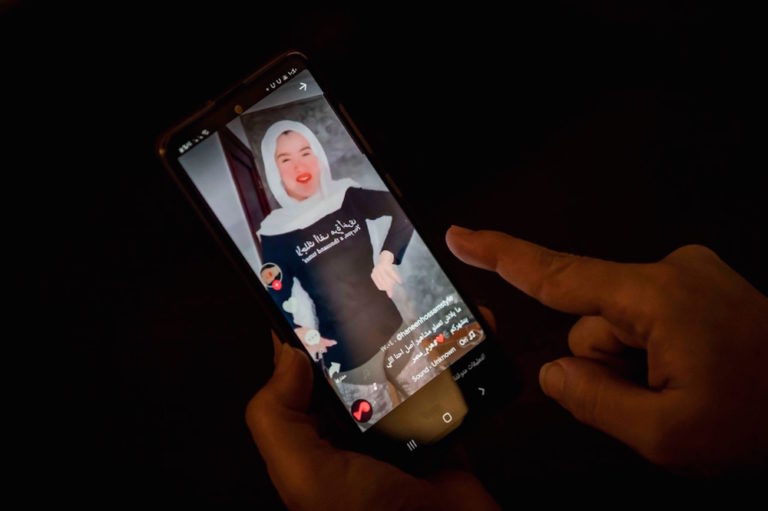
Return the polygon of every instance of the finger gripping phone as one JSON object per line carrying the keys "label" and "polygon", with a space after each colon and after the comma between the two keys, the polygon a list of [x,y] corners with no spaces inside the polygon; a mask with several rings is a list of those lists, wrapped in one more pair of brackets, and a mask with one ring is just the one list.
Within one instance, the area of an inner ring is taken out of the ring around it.
{"label": "finger gripping phone", "polygon": [[280,56],[164,134],[157,145],[160,158],[251,285],[264,311],[281,337],[304,349],[313,361],[317,378],[344,416],[345,425],[365,443],[385,440],[409,454],[444,437],[471,416],[470,412],[512,390],[494,384],[489,372],[494,353],[486,324],[448,276],[421,237],[393,180],[375,160],[370,148],[340,105],[330,98],[305,55],[294,51]]}

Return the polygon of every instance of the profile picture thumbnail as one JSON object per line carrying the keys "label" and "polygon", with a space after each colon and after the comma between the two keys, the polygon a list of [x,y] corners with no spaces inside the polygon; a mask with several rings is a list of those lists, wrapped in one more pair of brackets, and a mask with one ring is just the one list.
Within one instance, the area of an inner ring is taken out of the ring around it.
{"label": "profile picture thumbnail", "polygon": [[260,270],[260,276],[263,283],[268,287],[278,291],[282,288],[282,272],[279,266],[274,263],[265,263]]}

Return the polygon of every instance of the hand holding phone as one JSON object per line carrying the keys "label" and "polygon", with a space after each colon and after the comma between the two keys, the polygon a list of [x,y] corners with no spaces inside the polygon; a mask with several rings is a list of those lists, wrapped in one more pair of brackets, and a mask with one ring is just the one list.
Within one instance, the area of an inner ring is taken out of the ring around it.
{"label": "hand holding phone", "polygon": [[[482,511],[500,509],[478,480],[467,471],[444,471],[430,475],[428,479],[413,476],[389,464],[363,454],[337,448],[326,439],[321,438],[315,427],[317,421],[308,411],[312,386],[311,364],[305,354],[283,342],[272,331],[275,365],[274,375],[249,403],[246,412],[246,420],[280,497],[289,509],[357,509],[390,511],[399,509],[442,510],[446,509]],[[494,329],[494,320],[490,311],[480,310]]]}

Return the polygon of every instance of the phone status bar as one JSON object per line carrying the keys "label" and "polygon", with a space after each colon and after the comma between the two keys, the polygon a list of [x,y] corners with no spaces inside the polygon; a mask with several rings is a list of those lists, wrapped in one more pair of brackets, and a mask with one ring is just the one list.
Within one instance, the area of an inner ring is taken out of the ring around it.
{"label": "phone status bar", "polygon": [[297,67],[292,67],[288,69],[281,75],[276,76],[273,80],[269,82],[265,88],[266,92],[270,92],[274,90],[291,79],[298,71]]}
{"label": "phone status bar", "polygon": [[183,143],[178,147],[178,151],[179,155],[183,154],[187,151],[206,138],[211,134],[211,131],[207,129],[202,129],[197,136],[191,138]]}

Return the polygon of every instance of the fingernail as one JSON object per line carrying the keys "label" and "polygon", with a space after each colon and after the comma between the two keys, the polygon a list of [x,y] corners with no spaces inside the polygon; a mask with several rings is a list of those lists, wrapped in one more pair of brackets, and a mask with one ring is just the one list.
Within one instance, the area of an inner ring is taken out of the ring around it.
{"label": "fingernail", "polygon": [[562,365],[556,362],[546,363],[541,369],[539,376],[540,384],[545,394],[554,399],[558,400],[563,396],[565,383],[565,373]]}
{"label": "fingernail", "polygon": [[474,232],[473,230],[463,227],[455,225],[451,225],[449,229],[450,230],[452,235],[463,236],[465,236],[469,234]]}

